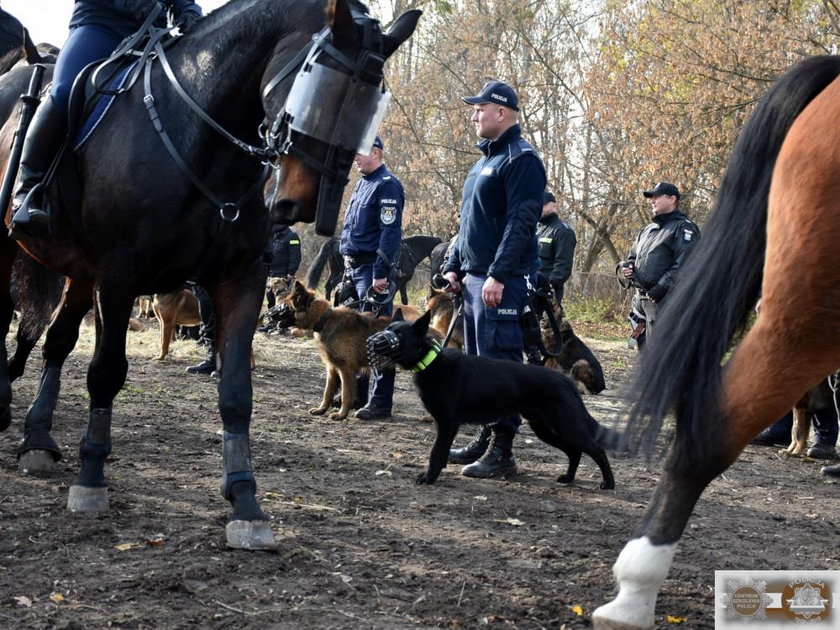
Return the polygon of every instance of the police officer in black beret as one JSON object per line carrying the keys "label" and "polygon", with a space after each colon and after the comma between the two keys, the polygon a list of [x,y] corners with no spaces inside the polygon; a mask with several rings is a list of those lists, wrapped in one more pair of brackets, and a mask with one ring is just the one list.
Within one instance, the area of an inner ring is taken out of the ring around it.
{"label": "police officer in black beret", "polygon": [[632,283],[636,289],[633,303],[634,309],[643,314],[646,321],[646,336],[650,336],[653,332],[659,309],[676,280],[679,271],[700,237],[700,230],[679,208],[680,192],[674,184],[663,180],[650,190],[646,190],[642,193],[650,202],[653,214],[652,222],[640,231],[626,261],[621,262],[624,277]]}
{"label": "police officer in black beret", "polygon": [[[349,274],[361,299],[360,310],[364,312],[376,310],[380,315],[391,315],[394,295],[394,265],[402,235],[402,216],[405,199],[402,185],[383,163],[384,144],[380,136],[376,136],[369,155],[358,154],[355,159],[356,166],[362,175],[355,187],[346,212],[338,250],[345,258],[345,275]],[[364,374],[357,377],[359,400],[368,402],[354,416],[364,420],[385,419],[391,416],[395,374],[393,369],[381,370],[371,369],[372,384]]]}
{"label": "police officer in black beret", "polygon": [[[450,291],[463,290],[465,350],[470,354],[523,362],[523,336],[521,320],[528,289],[533,287],[539,263],[536,229],[541,212],[546,175],[543,163],[533,147],[522,138],[518,121],[519,99],[512,87],[500,81],[488,81],[476,96],[463,97],[464,101],[474,106],[471,119],[482,141],[477,145],[482,155],[470,171],[463,187],[460,226],[458,238],[444,265],[444,274],[450,283]],[[515,415],[483,427],[467,447],[451,450],[449,458],[453,463],[468,464],[461,470],[465,476],[487,478],[516,473],[516,467],[511,445],[522,419]],[[459,272],[465,272],[463,282],[459,284]]]}
{"label": "police officer in black beret", "polygon": [[[159,3],[155,0],[76,0],[71,18],[69,35],[57,58],[50,94],[38,108],[27,132],[23,147],[17,185],[13,200],[10,234],[13,238],[25,234],[32,236],[46,236],[49,232],[49,217],[48,208],[41,207],[41,199],[26,199],[29,192],[43,179],[67,132],[68,101],[73,83],[82,69],[92,62],[108,57],[123,40],[137,31]],[[160,0],[183,34],[202,16],[202,9],[192,0]],[[155,26],[166,26],[166,18],[163,14],[155,21]]]}

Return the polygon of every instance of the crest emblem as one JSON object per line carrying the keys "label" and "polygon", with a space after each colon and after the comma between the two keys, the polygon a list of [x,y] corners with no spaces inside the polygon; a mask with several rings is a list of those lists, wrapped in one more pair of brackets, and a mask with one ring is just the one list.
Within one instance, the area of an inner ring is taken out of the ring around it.
{"label": "crest emblem", "polygon": [[381,222],[385,225],[389,225],[393,224],[396,220],[397,216],[397,208],[394,206],[383,206],[380,211],[380,218]]}

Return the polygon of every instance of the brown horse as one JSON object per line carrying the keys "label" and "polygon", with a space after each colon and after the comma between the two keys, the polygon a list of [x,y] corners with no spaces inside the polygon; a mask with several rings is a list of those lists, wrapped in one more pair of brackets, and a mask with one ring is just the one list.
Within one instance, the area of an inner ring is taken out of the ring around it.
{"label": "brown horse", "polygon": [[[676,408],[677,426],[661,479],[640,526],[617,559],[613,570],[620,589],[616,599],[593,612],[594,627],[603,630],[652,629],[657,593],[668,572],[681,535],[697,501],[707,485],[734,462],[752,438],[794,406],[803,394],[840,366],[840,182],[840,57],[823,55],[798,63],[763,97],[739,137],[719,191],[715,210],[657,326],[659,333],[644,350],[636,383],[640,398],[627,430],[631,443],[651,449],[669,411]],[[761,294],[762,313],[723,367],[722,361],[734,336],[747,326],[752,307]]]}
{"label": "brown horse", "polygon": [[[347,175],[355,153],[369,147],[387,101],[381,86],[384,61],[413,33],[420,12],[403,13],[385,33],[362,5],[352,0],[232,0],[199,22],[187,35],[158,47],[145,63],[142,78],[115,100],[96,133],[78,150],[72,171],[81,174],[81,196],[77,206],[61,176],[46,193],[55,210],[49,239],[28,239],[21,245],[38,260],[69,278],[44,346],[44,368],[39,389],[25,421],[19,469],[33,471],[48,467],[62,455],[50,433],[62,366],[77,339],[79,324],[93,301],[96,321],[96,343],[87,378],[90,401],[88,425],[80,446],[81,470],[69,490],[68,509],[89,512],[109,509],[104,464],[111,449],[112,403],[127,377],[126,328],[136,295],[169,292],[191,279],[207,289],[214,304],[219,369],[218,404],[224,429],[222,492],[233,508],[227,527],[227,545],[238,548],[269,548],[275,545],[266,515],[260,509],[250,460],[251,378],[251,343],[264,291],[265,271],[261,256],[271,222],[315,221],[317,232],[333,233]],[[29,69],[11,70],[0,82],[0,110],[13,112],[0,133],[4,148],[18,124],[15,103],[29,81]],[[0,296],[8,286],[8,266],[15,244],[0,242]],[[7,406],[11,395],[0,377],[0,406]],[[0,322],[7,327],[11,316],[0,307]],[[267,171],[274,171],[263,199]]]}

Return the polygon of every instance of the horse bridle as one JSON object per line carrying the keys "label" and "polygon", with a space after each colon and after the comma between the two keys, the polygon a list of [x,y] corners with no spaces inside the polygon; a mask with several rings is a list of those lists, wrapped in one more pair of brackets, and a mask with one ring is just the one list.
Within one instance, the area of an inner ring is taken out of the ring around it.
{"label": "horse bridle", "polygon": [[[321,174],[316,214],[316,233],[331,236],[334,232],[344,188],[348,181],[347,176],[356,153],[369,154],[391,95],[381,88],[385,58],[379,22],[362,13],[351,10],[355,24],[361,32],[362,52],[353,60],[332,45],[329,27],[314,35],[311,42],[266,84],[262,95],[264,103],[275,88],[295,70],[299,69],[282,110],[271,123],[265,119],[261,129],[265,149],[277,156],[290,154]],[[314,139],[326,145],[327,151],[324,159],[317,159],[299,146],[298,141],[307,138]],[[337,115],[329,119],[320,115],[319,103],[334,100],[329,96],[341,96],[341,104]],[[275,197],[278,185],[279,161],[272,160],[274,185],[270,197]],[[337,70],[327,63],[330,59]]]}
{"label": "horse bridle", "polygon": [[[356,153],[368,153],[390,97],[389,93],[380,88],[383,78],[384,57],[379,21],[354,10],[352,14],[356,25],[362,32],[362,52],[354,61],[331,44],[331,30],[327,27],[313,36],[312,40],[269,81],[262,93],[263,102],[283,80],[300,68],[284,105],[273,121],[266,119],[258,126],[263,147],[253,146],[235,137],[209,116],[181,86],[169,63],[159,37],[153,33],[155,55],[147,57],[144,76],[144,101],[151,120],[172,158],[203,195],[217,207],[223,220],[232,223],[238,219],[241,206],[256,193],[271,169],[275,182],[271,195],[276,195],[280,155],[293,155],[321,175],[316,214],[316,232],[333,235],[348,173]],[[181,156],[164,128],[151,91],[151,66],[155,57],[159,60],[166,76],[178,95],[208,125],[246,154],[261,160],[265,166],[259,179],[237,201],[223,201],[198,177]],[[313,91],[317,95],[320,81],[329,81],[333,84],[326,90],[334,89],[337,74],[348,77],[341,82],[346,86],[339,112],[334,124],[325,127],[320,119],[301,110],[295,98],[312,100]],[[327,154],[323,160],[317,159],[298,146],[297,141],[307,138],[313,138],[327,145]],[[350,73],[334,70],[318,59],[325,56]],[[366,116],[365,127],[345,119],[360,115]]]}

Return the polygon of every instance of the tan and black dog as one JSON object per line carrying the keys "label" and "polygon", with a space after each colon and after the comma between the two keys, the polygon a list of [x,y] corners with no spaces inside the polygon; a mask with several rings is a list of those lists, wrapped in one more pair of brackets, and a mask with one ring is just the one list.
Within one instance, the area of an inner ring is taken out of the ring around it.
{"label": "tan and black dog", "polygon": [[198,301],[194,294],[189,289],[182,289],[171,292],[153,295],[152,308],[160,328],[160,352],[157,360],[163,360],[167,356],[174,331],[176,326],[196,326],[202,323],[198,306]]}
{"label": "tan and black dog", "polygon": [[[434,291],[427,301],[426,306],[426,311],[430,313],[430,327],[438,331],[443,338],[449,330],[452,320],[456,313],[455,304],[455,298],[454,294]],[[463,349],[464,345],[463,332],[463,322],[456,323],[449,342],[447,346],[452,348]]]}
{"label": "tan and black dog", "polygon": [[[363,314],[352,308],[342,307],[333,308],[328,301],[317,297],[314,291],[309,290],[296,280],[284,302],[287,307],[282,323],[313,331],[317,342],[320,356],[326,368],[326,382],[320,406],[310,409],[309,414],[320,415],[326,413],[340,387],[341,395],[341,406],[339,410],[330,414],[330,419],[341,420],[347,417],[356,399],[356,373],[370,368],[365,346],[366,339],[374,333],[382,330],[390,323],[390,318]],[[407,319],[413,320],[420,316],[412,307],[403,307]]]}
{"label": "tan and black dog", "polygon": [[[541,326],[544,346],[555,355],[546,358],[544,365],[549,368],[561,371],[573,379],[582,393],[597,394],[604,390],[606,386],[603,369],[600,363],[588,346],[573,332],[571,325],[567,320],[557,319],[559,335],[555,334],[551,326],[545,323]],[[562,309],[557,312],[558,319],[562,317]]]}

